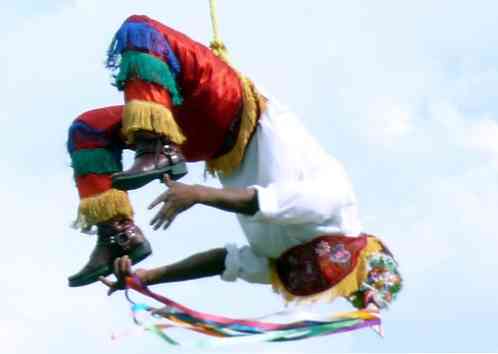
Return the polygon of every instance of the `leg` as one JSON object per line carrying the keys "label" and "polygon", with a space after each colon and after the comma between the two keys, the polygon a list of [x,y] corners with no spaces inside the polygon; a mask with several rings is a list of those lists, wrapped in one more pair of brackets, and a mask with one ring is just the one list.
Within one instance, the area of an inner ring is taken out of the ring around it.
{"label": "leg", "polygon": [[187,172],[185,159],[177,147],[184,139],[170,112],[167,108],[169,101],[169,96],[164,89],[156,85],[137,80],[130,80],[125,86],[125,98],[127,102],[124,108],[122,133],[129,144],[135,147],[136,154],[133,166],[126,171],[114,174],[112,179],[113,187],[122,190],[131,190],[139,188],[155,179],[161,179],[164,174],[169,174],[172,179],[176,180],[184,176]]}
{"label": "leg", "polygon": [[82,270],[69,278],[69,286],[81,286],[95,282],[99,276],[104,276],[111,273],[113,259],[127,254],[136,263],[148,256],[151,252],[150,246],[140,230],[132,221],[133,211],[126,192],[120,191],[112,188],[111,174],[121,170],[121,153],[124,145],[120,137],[122,106],[99,109],[88,112],[79,117],[72,125],[69,131],[68,149],[71,156],[77,188],[81,199],[79,209],[79,219],[83,228],[88,228],[96,224],[98,237],[97,242],[88,262]]}
{"label": "leg", "polygon": [[185,159],[177,147],[184,139],[170,111],[166,108],[169,103],[169,96],[163,87],[138,80],[131,80],[125,84],[125,97],[126,103],[123,114],[123,127],[122,132],[129,144],[135,146],[136,153],[134,165],[126,171],[113,175],[113,186],[118,189],[125,190],[137,189],[155,179],[161,179],[163,175],[167,173],[176,181],[187,173]]}
{"label": "leg", "polygon": [[113,186],[118,189],[125,190],[137,189],[155,179],[161,179],[165,173],[169,173],[172,179],[179,179],[187,173],[184,157],[176,146],[183,143],[185,139],[173,116],[173,107],[180,104],[182,100],[176,81],[177,72],[172,68],[165,58],[172,59],[173,51],[162,52],[169,46],[165,38],[145,24],[126,21],[118,31],[111,45],[107,65],[111,69],[118,70],[115,76],[115,86],[120,90],[124,91],[125,105],[123,116],[123,128],[122,132],[128,143],[136,146],[136,156],[134,165],[129,169],[113,176]]}

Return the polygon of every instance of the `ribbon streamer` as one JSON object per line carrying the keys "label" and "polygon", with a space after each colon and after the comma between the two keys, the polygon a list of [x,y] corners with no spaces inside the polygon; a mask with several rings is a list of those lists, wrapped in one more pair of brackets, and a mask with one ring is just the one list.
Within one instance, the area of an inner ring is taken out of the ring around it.
{"label": "ribbon streamer", "polygon": [[[197,346],[206,347],[253,342],[277,342],[297,340],[320,336],[343,333],[369,327],[374,329],[382,324],[379,314],[364,310],[328,315],[307,314],[303,312],[281,312],[254,319],[237,319],[195,311],[161,295],[153,292],[143,285],[137,277],[128,277],[126,296],[131,304],[134,322],[144,330],[154,333],[167,343],[171,345],[183,345],[165,333],[171,328],[181,328],[211,337],[210,339],[197,341]],[[161,303],[165,307],[158,309],[145,304],[137,304],[131,300],[128,289],[132,289]],[[291,315],[300,319],[299,320],[286,323],[281,323],[262,321],[262,319],[274,317],[282,314]]]}

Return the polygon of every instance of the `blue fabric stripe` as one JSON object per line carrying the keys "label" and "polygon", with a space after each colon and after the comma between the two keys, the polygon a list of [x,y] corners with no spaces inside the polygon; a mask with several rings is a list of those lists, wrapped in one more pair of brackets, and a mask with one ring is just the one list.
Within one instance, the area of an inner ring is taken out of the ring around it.
{"label": "blue fabric stripe", "polygon": [[92,127],[85,123],[76,119],[71,125],[69,129],[68,135],[67,148],[69,154],[73,154],[76,150],[76,139],[87,139],[92,141],[101,143],[103,148],[104,148],[110,152],[117,163],[120,164],[122,163],[122,151],[124,147],[124,143],[122,143],[117,140],[110,140],[106,135],[104,130],[99,129]]}
{"label": "blue fabric stripe", "polygon": [[117,69],[119,66],[119,57],[125,50],[129,49],[142,50],[146,51],[150,54],[158,54],[164,56],[174,75],[177,76],[181,71],[181,66],[179,61],[168,42],[160,32],[146,23],[138,22],[125,22],[117,32],[109,48],[106,63],[106,67],[112,69]]}
{"label": "blue fabric stripe", "polygon": [[103,145],[107,145],[109,142],[103,131],[89,126],[83,122],[76,120],[69,128],[67,145],[67,149],[69,153],[73,153],[76,149],[75,143],[77,136],[82,136],[86,138],[102,142]]}

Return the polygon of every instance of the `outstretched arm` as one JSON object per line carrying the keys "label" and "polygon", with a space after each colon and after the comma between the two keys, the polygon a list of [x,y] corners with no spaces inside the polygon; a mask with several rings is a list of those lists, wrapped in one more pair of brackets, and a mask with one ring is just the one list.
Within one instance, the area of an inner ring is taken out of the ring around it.
{"label": "outstretched arm", "polygon": [[124,288],[125,278],[133,274],[139,277],[142,282],[146,285],[151,285],[163,283],[184,281],[189,280],[218,275],[222,274],[225,269],[225,260],[227,252],[224,248],[219,248],[195,254],[178,262],[171,264],[147,270],[145,269],[137,269],[134,273],[132,270],[132,263],[128,256],[117,258],[114,263],[114,271],[117,281],[113,282],[103,277],[100,278],[101,282],[109,287],[109,295],[115,291]]}
{"label": "outstretched arm", "polygon": [[178,214],[188,209],[196,204],[201,204],[217,208],[226,211],[248,215],[253,215],[259,210],[258,203],[257,193],[255,189],[249,188],[234,189],[228,188],[215,188],[199,185],[189,185],[173,181],[166,175],[164,180],[169,190],[163,193],[150,204],[149,209],[152,209],[163,202],[163,206],[150,223],[157,231],[162,225],[165,230],[168,227]]}
{"label": "outstretched arm", "polygon": [[225,268],[225,264],[226,250],[223,248],[219,248],[196,254],[173,264],[151,269],[146,272],[146,285],[152,285],[162,283],[183,281],[218,275],[222,274]]}

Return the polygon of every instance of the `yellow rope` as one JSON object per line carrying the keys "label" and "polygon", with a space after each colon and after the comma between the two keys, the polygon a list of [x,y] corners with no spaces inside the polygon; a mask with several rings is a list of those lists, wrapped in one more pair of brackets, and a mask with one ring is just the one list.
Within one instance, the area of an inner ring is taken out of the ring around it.
{"label": "yellow rope", "polygon": [[237,73],[241,81],[243,93],[243,110],[241,118],[241,124],[235,146],[227,153],[217,158],[207,161],[207,170],[213,175],[230,175],[239,167],[245,153],[245,150],[250,138],[256,127],[258,119],[258,115],[264,110],[264,100],[259,94],[250,80],[239,72],[230,62],[227,49],[221,40],[216,12],[216,0],[210,0],[210,11],[213,34],[213,39],[209,46],[214,54],[234,69]]}
{"label": "yellow rope", "polygon": [[210,12],[212,25],[213,33],[213,41],[220,41],[219,31],[219,27],[217,18],[216,13],[217,12],[216,7],[216,0],[210,0]]}
{"label": "yellow rope", "polygon": [[229,59],[227,49],[221,39],[219,32],[219,26],[217,17],[216,12],[217,14],[216,7],[216,0],[210,0],[210,12],[212,27],[213,35],[213,39],[210,44],[210,48],[215,54],[217,56],[227,63],[230,63]]}

